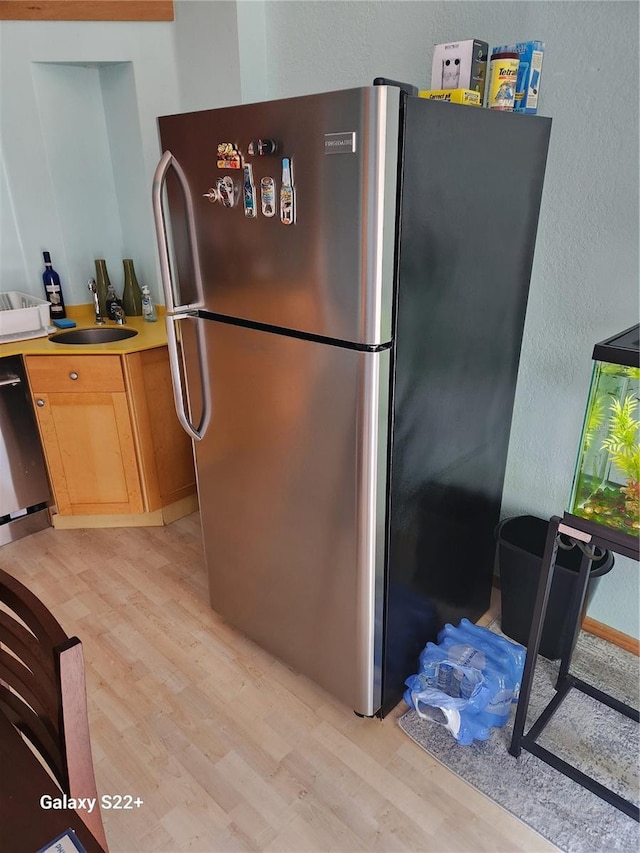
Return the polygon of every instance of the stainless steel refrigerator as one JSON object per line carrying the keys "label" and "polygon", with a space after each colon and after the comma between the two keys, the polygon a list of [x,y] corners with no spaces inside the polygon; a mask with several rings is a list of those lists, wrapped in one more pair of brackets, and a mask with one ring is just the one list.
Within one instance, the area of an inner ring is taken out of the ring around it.
{"label": "stainless steel refrigerator", "polygon": [[446,621],[479,617],[489,604],[494,554],[493,529],[498,520],[515,386],[551,120],[422,100],[400,85],[375,86],[159,118],[162,155],[154,179],[153,200],[166,308],[166,320],[178,417],[193,439],[211,606],[242,633],[364,715],[385,714],[400,700],[404,679],[416,669],[418,652]]}

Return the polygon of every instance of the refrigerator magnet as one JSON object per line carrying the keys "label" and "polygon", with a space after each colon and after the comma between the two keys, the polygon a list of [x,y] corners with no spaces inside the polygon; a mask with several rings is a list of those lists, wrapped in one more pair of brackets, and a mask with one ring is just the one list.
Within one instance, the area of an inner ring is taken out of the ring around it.
{"label": "refrigerator magnet", "polygon": [[234,183],[230,176],[225,176],[217,179],[216,186],[219,198],[225,208],[229,208],[234,206],[236,200],[236,196]]}
{"label": "refrigerator magnet", "polygon": [[243,187],[244,215],[248,218],[255,218],[256,214],[256,202],[255,187],[253,178],[252,167],[250,164],[246,164],[243,170],[244,174]]}
{"label": "refrigerator magnet", "polygon": [[236,146],[232,143],[218,143],[217,150],[217,168],[240,169],[242,166],[241,156]]}
{"label": "refrigerator magnet", "polygon": [[261,204],[261,212],[266,217],[273,217],[275,213],[275,184],[273,178],[266,176],[260,180]]}
{"label": "refrigerator magnet", "polygon": [[292,164],[290,158],[283,158],[282,163],[282,181],[280,193],[280,219],[283,224],[289,225],[294,222],[294,192],[292,174]]}
{"label": "refrigerator magnet", "polygon": [[276,153],[277,149],[277,142],[272,139],[256,139],[258,140],[253,140],[249,143],[247,151],[250,156],[270,156]]}
{"label": "refrigerator magnet", "polygon": [[207,199],[211,204],[215,203],[219,200],[219,196],[218,192],[216,188],[209,188],[207,192],[203,193],[203,197]]}

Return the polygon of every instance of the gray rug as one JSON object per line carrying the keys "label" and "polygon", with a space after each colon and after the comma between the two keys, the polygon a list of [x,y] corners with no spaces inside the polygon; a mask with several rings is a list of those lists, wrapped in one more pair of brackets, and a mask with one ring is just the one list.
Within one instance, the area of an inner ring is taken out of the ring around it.
{"label": "gray rug", "polygon": [[[461,747],[443,727],[420,719],[411,709],[399,719],[399,725],[419,746],[464,780],[485,794],[567,853],[594,853],[598,851],[638,851],[640,847],[639,824],[525,750],[517,760],[508,753],[515,712],[514,705],[509,722],[504,728],[492,729],[489,741]],[[640,741],[636,723],[574,689],[567,696],[537,742],[635,804],[639,803],[639,775]],[[572,663],[571,673],[637,709],[639,701],[640,665],[638,657],[592,635],[581,632]],[[554,686],[559,663],[538,658],[525,733],[555,693]]]}

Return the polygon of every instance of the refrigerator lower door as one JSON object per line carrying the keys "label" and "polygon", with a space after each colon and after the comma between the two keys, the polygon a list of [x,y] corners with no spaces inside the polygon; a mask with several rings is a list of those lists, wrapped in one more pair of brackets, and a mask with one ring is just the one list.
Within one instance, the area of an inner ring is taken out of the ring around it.
{"label": "refrigerator lower door", "polygon": [[306,675],[361,714],[372,715],[379,709],[381,689],[382,595],[385,530],[389,352],[364,352],[210,320],[184,321],[183,344],[188,381],[197,371],[193,325],[203,324],[209,373],[212,379],[212,421],[203,440],[195,443],[198,485],[212,608],[268,651]]}

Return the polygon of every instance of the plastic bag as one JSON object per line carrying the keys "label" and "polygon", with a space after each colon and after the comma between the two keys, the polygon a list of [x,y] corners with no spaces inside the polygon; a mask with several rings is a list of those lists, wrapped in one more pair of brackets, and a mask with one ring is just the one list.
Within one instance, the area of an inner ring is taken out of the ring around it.
{"label": "plastic bag", "polygon": [[457,627],[447,623],[440,631],[437,638],[439,643],[443,642],[447,637],[472,644],[476,648],[485,652],[494,665],[507,673],[513,690],[512,702],[517,702],[519,696],[520,688],[526,656],[526,648],[488,629],[474,624],[464,617]]}
{"label": "plastic bag", "polygon": [[460,674],[468,678],[473,687],[470,699],[454,698],[436,686],[430,686],[431,677],[423,673],[410,676],[405,683],[408,688],[404,696],[406,703],[415,709],[419,717],[444,726],[461,745],[470,745],[474,740],[487,740],[490,734],[489,727],[485,726],[473,709],[481,693],[484,679],[480,672],[472,668],[459,668],[454,664],[445,660],[438,664],[438,668],[443,664],[451,670],[465,670]]}
{"label": "plastic bag", "polygon": [[[440,644],[428,643],[419,658],[419,672],[425,672],[428,667],[443,663],[453,665],[453,672],[446,682],[439,673],[438,687],[454,698],[460,697],[470,702],[469,710],[481,715],[482,724],[490,727],[504,725],[509,717],[512,693],[508,685],[504,672],[494,666],[488,659],[486,654],[468,643],[460,643],[447,638]],[[480,687],[471,696],[467,695],[462,674],[469,671],[482,675]]]}
{"label": "plastic bag", "polygon": [[443,725],[461,745],[469,745],[475,740],[486,740],[489,736],[490,728],[504,726],[509,718],[511,703],[516,700],[519,692],[526,650],[522,647],[466,620],[462,620],[458,628],[447,623],[438,636],[439,644],[427,643],[419,657],[419,672],[406,680],[405,700],[421,718]]}
{"label": "plastic bag", "polygon": [[472,645],[447,636],[437,647],[443,650],[449,659],[461,665],[468,664],[480,671],[484,678],[485,689],[482,698],[482,703],[476,703],[476,712],[482,716],[483,723],[491,727],[495,726],[499,727],[504,725],[507,721],[509,716],[513,691],[512,683],[508,675],[504,670],[494,664],[490,656]]}

